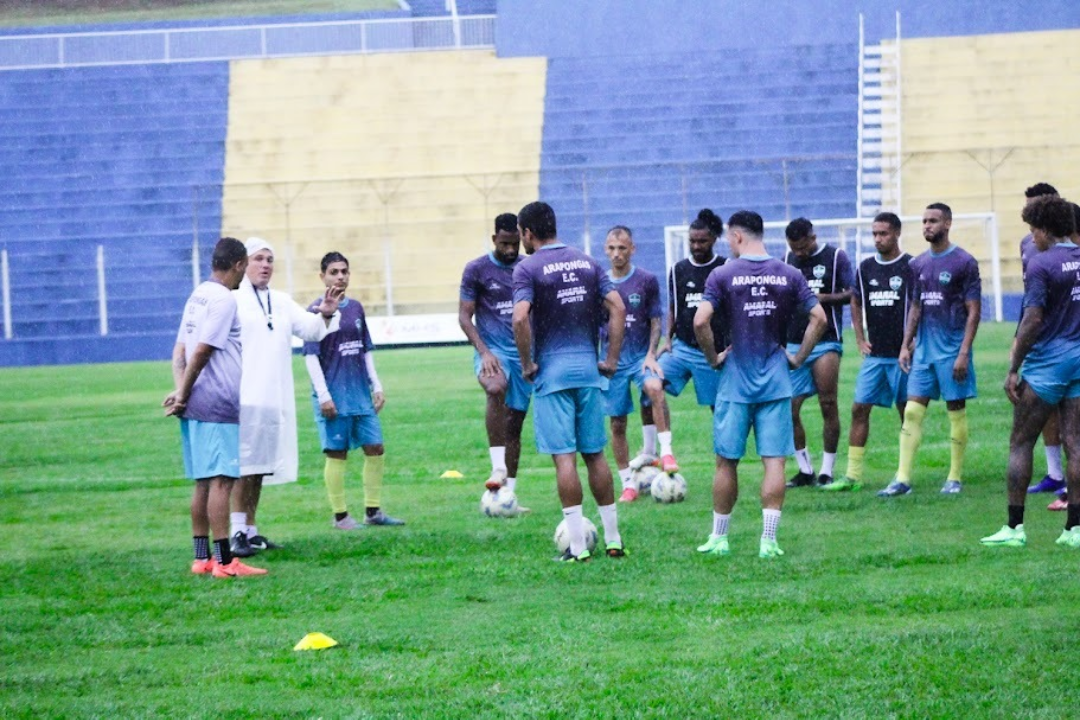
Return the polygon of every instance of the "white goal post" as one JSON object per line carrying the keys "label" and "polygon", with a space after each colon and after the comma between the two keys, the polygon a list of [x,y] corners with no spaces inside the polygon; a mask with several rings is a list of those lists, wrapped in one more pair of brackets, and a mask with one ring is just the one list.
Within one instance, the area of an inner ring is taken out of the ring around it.
{"label": "white goal post", "polygon": [[[995,212],[954,213],[950,235],[952,241],[968,250],[979,262],[983,279],[984,295],[992,298],[994,320],[1003,321],[1003,293],[998,224]],[[873,218],[811,219],[819,242],[827,242],[844,250],[852,260],[855,268],[866,257],[875,254],[872,235]],[[688,226],[665,226],[664,236],[665,266],[668,270],[676,262],[689,256]],[[915,257],[927,249],[921,230],[921,216],[900,216],[903,226],[901,248]],[[788,221],[765,222],[765,242],[768,253],[782,259],[787,248],[784,232]],[[719,238],[715,247],[716,253],[727,257],[730,253],[725,239]]]}

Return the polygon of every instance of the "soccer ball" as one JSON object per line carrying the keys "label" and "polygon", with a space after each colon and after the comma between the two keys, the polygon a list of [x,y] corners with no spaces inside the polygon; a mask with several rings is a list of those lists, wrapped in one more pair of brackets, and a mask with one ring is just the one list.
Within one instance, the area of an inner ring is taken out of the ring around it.
{"label": "soccer ball", "polygon": [[667,473],[659,473],[653,480],[651,487],[651,494],[656,501],[662,503],[676,503],[684,500],[687,492],[687,483],[684,477],[679,474],[668,475]]}
{"label": "soccer ball", "polygon": [[[569,534],[566,520],[563,520],[557,527],[553,538],[559,553],[564,553],[569,548],[570,542]],[[598,542],[598,531],[594,524],[587,518],[582,517],[582,521],[583,531],[587,547],[590,552],[594,550]]]}
{"label": "soccer ball", "polygon": [[639,494],[648,494],[650,490],[655,477],[661,472],[657,467],[651,465],[647,465],[633,472],[631,478],[635,484]]}
{"label": "soccer ball", "polygon": [[480,511],[488,517],[515,517],[518,513],[518,501],[513,491],[503,487],[496,491],[485,490],[481,498]]}

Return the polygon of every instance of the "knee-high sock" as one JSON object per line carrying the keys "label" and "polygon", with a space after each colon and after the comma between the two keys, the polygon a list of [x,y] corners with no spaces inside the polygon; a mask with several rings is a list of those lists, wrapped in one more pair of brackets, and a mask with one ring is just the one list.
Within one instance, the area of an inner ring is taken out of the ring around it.
{"label": "knee-high sock", "polygon": [[958,481],[962,479],[963,464],[969,435],[966,414],[966,408],[947,412],[950,423],[950,436],[951,442],[950,467],[947,479]]}
{"label": "knee-high sock", "polygon": [[384,455],[364,456],[363,481],[365,504],[367,508],[381,507],[381,491],[384,469]]}
{"label": "knee-high sock", "polygon": [[921,442],[923,422],[927,408],[915,402],[908,402],[905,411],[904,420],[900,434],[900,442],[899,463],[896,477],[898,481],[911,485],[911,473],[916,453]]}
{"label": "knee-high sock", "polygon": [[847,478],[857,481],[861,481],[862,477],[864,463],[865,447],[848,446],[848,454],[847,469],[845,474]]}
{"label": "knee-high sock", "polygon": [[343,513],[347,511],[344,488],[346,465],[346,460],[327,457],[325,461],[324,472],[324,479],[331,508],[334,513]]}

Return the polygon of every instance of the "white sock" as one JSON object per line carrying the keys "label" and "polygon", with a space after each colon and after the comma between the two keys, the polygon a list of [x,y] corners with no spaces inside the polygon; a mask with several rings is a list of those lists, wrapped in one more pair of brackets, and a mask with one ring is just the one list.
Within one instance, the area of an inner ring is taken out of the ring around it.
{"label": "white sock", "polygon": [[1045,453],[1048,471],[1048,474],[1052,479],[1061,481],[1064,477],[1061,459],[1062,454],[1060,445],[1054,446],[1045,446]]}
{"label": "white sock", "polygon": [[247,521],[247,517],[245,512],[230,512],[230,536],[234,535],[238,532],[244,532],[246,535]]}
{"label": "white sock", "polygon": [[795,456],[797,461],[800,472],[809,474],[813,474],[813,468],[809,452],[806,448],[796,450]]}
{"label": "white sock", "polygon": [[656,451],[657,437],[657,427],[654,423],[649,425],[643,425],[642,429],[643,437],[643,450],[645,454],[655,455]]}
{"label": "white sock", "polygon": [[763,519],[763,528],[762,539],[776,540],[776,535],[781,515],[781,510],[771,509],[762,509]]}
{"label": "white sock", "polygon": [[258,535],[258,531],[256,525],[246,525],[246,533],[249,539]]}
{"label": "white sock", "polygon": [[621,538],[618,527],[616,504],[612,504],[598,507],[604,530],[604,536],[605,542],[609,544],[614,543],[621,544]]}
{"label": "white sock", "polygon": [[493,446],[488,448],[493,471],[506,469],[505,456],[505,446]]}
{"label": "white sock", "polygon": [[567,524],[567,528],[570,540],[570,545],[569,547],[571,555],[578,556],[583,553],[586,547],[583,531],[582,514],[582,505],[578,505],[563,508],[564,518]]}
{"label": "white sock", "polygon": [[660,445],[660,452],[661,456],[674,454],[672,452],[672,434],[670,430],[665,432],[659,432],[657,435]]}
{"label": "white sock", "polygon": [[516,481],[516,477],[507,477],[503,485],[512,492],[515,492]]}
{"label": "white sock", "polygon": [[823,452],[823,456],[821,468],[821,474],[827,475],[831,477],[833,476],[834,467],[836,458],[836,453]]}
{"label": "white sock", "polygon": [[723,536],[727,534],[728,526],[731,515],[718,513],[714,511],[713,514],[713,528],[712,535]]}
{"label": "white sock", "polygon": [[621,483],[623,489],[633,488],[632,476],[633,472],[630,468],[619,469],[618,473]]}

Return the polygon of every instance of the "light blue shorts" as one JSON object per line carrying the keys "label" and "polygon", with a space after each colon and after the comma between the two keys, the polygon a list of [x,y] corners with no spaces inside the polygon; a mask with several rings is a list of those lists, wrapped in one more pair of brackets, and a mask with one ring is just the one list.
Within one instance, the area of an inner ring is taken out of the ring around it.
{"label": "light blue shorts", "polygon": [[240,478],[239,451],[239,424],[206,422],[190,419],[181,418],[180,422],[185,473],[189,479],[200,480],[221,476],[232,478]]}
{"label": "light blue shorts", "polygon": [[[505,398],[506,407],[523,412],[527,412],[532,394],[533,386],[523,378],[520,361],[516,356],[511,357],[493,350],[492,354],[498,359],[503,372],[507,379],[507,388]],[[481,366],[481,358],[477,352],[474,356],[474,374],[479,377]]]}
{"label": "light blue shorts", "polygon": [[631,383],[637,388],[640,407],[647,407],[651,404],[646,395],[642,392],[645,376],[640,363],[619,370],[609,379],[608,388],[603,392],[604,414],[610,417],[619,417],[626,416],[632,413],[634,409],[633,399],[631,389]]}
{"label": "light blue shorts", "polygon": [[579,452],[586,454],[603,452],[607,439],[604,421],[602,391],[598,388],[588,387],[563,390],[536,396],[533,417],[537,451],[543,454],[563,454]]}
{"label": "light blue shorts", "polygon": [[730,460],[739,460],[745,455],[747,438],[752,427],[754,433],[757,452],[760,457],[786,457],[795,453],[790,397],[768,402],[748,404],[719,400],[715,409],[713,422],[714,450],[716,454]]}
{"label": "light blue shorts", "polygon": [[1041,357],[1031,353],[1025,358],[1022,368],[1022,378],[1043,401],[1051,405],[1057,405],[1065,399],[1080,397],[1080,354],[1074,353],[1070,356],[1060,355],[1053,357]]}
{"label": "light blue shorts", "polygon": [[943,399],[947,402],[967,399],[977,397],[975,369],[973,359],[969,357],[967,380],[962,383],[957,383],[952,376],[954,360],[945,359],[939,360],[932,363],[913,363],[908,380],[908,397],[923,397],[933,400]]}
{"label": "light blue shorts", "polygon": [[876,405],[882,407],[892,407],[906,402],[908,377],[900,368],[898,359],[871,356],[864,359],[857,377],[854,398],[856,404]]}
{"label": "light blue shorts", "polygon": [[[663,354],[657,361],[664,375],[663,383],[666,392],[673,396],[678,396],[689,381],[693,379],[698,404],[704,406],[715,406],[719,382],[719,372],[708,364],[703,352],[676,339],[671,351]],[[645,377],[656,377],[654,373],[648,371]]]}
{"label": "light blue shorts", "polygon": [[316,418],[322,449],[326,451],[346,451],[362,447],[366,445],[378,445],[383,444],[380,421],[375,413],[365,415],[338,415],[333,420],[320,416]]}
{"label": "light blue shorts", "polygon": [[[813,378],[812,367],[817,360],[827,353],[834,352],[842,356],[843,347],[840,342],[819,342],[813,349],[801,367],[795,370],[790,370],[790,375],[793,397],[817,395],[818,391]],[[788,344],[786,350],[793,355],[797,354],[800,344]]]}

